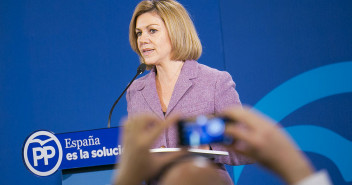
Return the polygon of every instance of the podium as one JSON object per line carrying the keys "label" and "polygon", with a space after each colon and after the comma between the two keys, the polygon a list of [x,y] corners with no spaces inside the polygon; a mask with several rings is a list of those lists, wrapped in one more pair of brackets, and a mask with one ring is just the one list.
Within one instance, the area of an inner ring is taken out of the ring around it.
{"label": "podium", "polygon": [[[112,182],[113,174],[118,172],[114,168],[122,153],[122,145],[119,136],[121,132],[121,127],[114,127],[112,128],[107,128],[56,134],[46,130],[36,131],[29,135],[25,141],[23,147],[23,161],[28,170],[39,177],[43,177],[51,175],[60,170],[62,174],[62,185],[74,185],[78,184],[91,185],[101,184],[108,185]],[[229,152],[221,151],[194,149],[189,149],[189,152],[197,155],[201,155],[212,158],[219,156],[228,155]],[[175,152],[180,150],[180,148],[160,148],[156,149],[151,149],[150,152],[155,153],[162,153]]]}
{"label": "podium", "polygon": [[83,131],[55,134],[50,131],[44,130],[38,130],[29,135],[25,141],[22,148],[23,161],[28,170],[40,177],[48,176],[58,171],[62,171],[62,184],[105,184],[103,185],[110,184],[112,175],[113,174],[114,164],[118,161],[122,151],[122,147],[119,140],[120,127],[115,127],[111,128],[106,128]]}
{"label": "podium", "polygon": [[79,184],[90,185],[110,185],[111,182],[113,177],[116,170],[114,170],[114,165],[105,165],[103,166],[99,166],[82,168],[72,169],[62,170],[62,185],[75,185]]}
{"label": "podium", "polygon": [[[89,167],[84,168],[70,169],[62,170],[62,185],[74,185],[78,184],[93,185],[101,184],[104,185],[108,185],[111,183],[114,173],[118,173],[118,169],[114,169],[115,165],[105,165],[101,166]],[[190,149],[189,152],[199,155],[210,157],[225,155],[228,155],[228,152],[220,151],[213,151],[197,149]],[[153,153],[166,153],[180,151],[180,148],[161,148],[159,149],[151,149],[150,151]]]}

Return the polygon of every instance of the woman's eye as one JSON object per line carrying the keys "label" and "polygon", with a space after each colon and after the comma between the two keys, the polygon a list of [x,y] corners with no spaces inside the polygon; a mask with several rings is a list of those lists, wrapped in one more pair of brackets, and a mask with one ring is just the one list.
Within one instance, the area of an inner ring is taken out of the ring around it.
{"label": "woman's eye", "polygon": [[138,37],[142,35],[142,32],[136,32],[136,36]]}
{"label": "woman's eye", "polygon": [[150,29],[150,33],[154,33],[158,31],[155,29]]}

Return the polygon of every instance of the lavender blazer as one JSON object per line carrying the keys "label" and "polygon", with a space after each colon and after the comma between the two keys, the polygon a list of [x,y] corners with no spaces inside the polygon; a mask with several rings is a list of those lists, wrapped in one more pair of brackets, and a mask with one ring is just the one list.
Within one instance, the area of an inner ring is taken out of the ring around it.
{"label": "lavender blazer", "polygon": [[[128,116],[139,113],[151,113],[162,119],[176,113],[185,117],[191,117],[202,114],[206,115],[219,113],[221,111],[226,107],[236,105],[241,106],[238,93],[235,89],[235,84],[229,73],[217,70],[201,64],[193,60],[185,61],[175,87],[165,115],[163,114],[156,88],[155,75],[155,69],[153,69],[146,75],[134,81],[128,90],[126,95],[127,101]],[[154,145],[154,148],[158,148],[162,147],[173,148],[178,147],[177,131],[176,127],[170,127],[164,132]],[[237,154],[233,152],[229,152],[230,155],[217,158],[215,161],[217,163],[233,165],[241,165],[250,163],[250,160],[241,155]],[[214,144],[210,146],[214,150],[227,151],[222,145]]]}

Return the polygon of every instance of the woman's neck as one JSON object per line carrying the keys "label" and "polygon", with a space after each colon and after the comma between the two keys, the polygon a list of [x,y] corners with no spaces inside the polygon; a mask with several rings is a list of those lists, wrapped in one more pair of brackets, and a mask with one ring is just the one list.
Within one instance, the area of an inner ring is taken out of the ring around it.
{"label": "woman's neck", "polygon": [[176,83],[181,71],[184,62],[180,61],[171,61],[164,65],[157,65],[156,68],[157,75],[156,76],[156,87],[160,102],[161,106],[163,112],[166,112]]}
{"label": "woman's neck", "polygon": [[183,61],[171,61],[161,65],[157,65],[156,67],[157,75],[156,77],[160,83],[169,83],[173,81],[175,81],[175,79],[177,79],[181,71],[182,67],[184,63]]}

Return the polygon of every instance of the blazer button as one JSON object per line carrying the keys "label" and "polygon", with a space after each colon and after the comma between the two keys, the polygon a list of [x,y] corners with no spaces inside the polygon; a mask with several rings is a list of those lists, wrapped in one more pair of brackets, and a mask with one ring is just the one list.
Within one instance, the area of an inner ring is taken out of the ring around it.
{"label": "blazer button", "polygon": [[159,148],[166,148],[164,145]]}

